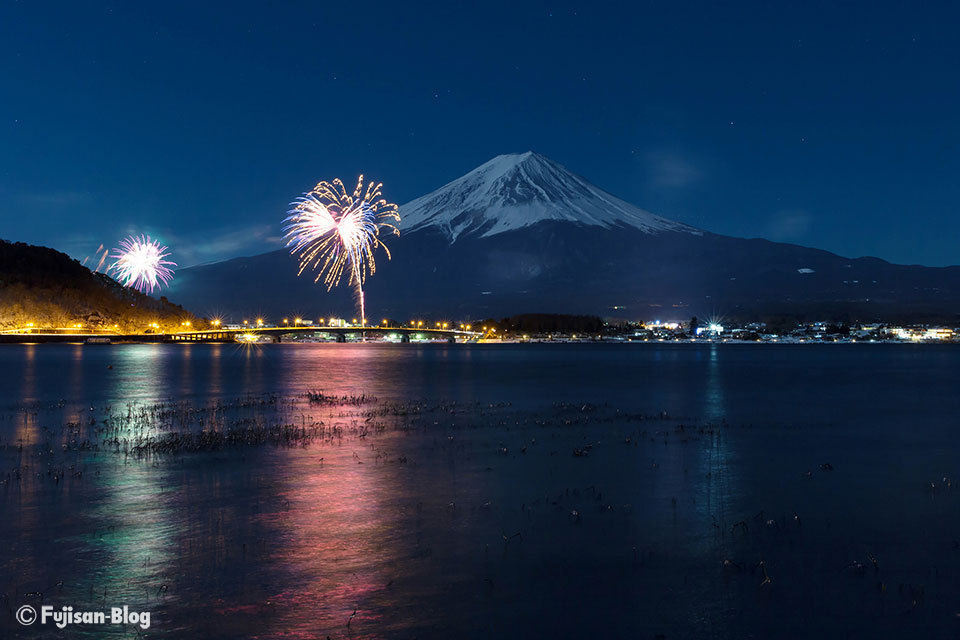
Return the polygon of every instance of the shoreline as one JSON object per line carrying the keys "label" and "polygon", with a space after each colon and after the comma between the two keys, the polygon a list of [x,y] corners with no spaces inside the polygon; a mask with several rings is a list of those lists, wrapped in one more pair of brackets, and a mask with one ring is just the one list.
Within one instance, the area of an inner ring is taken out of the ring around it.
{"label": "shoreline", "polygon": [[960,345],[958,340],[826,340],[783,338],[768,340],[749,340],[731,339],[709,340],[649,339],[632,340],[615,337],[599,339],[522,339],[465,341],[451,342],[447,340],[413,340],[406,342],[387,340],[357,340],[342,342],[334,340],[287,340],[279,343],[269,340],[252,342],[232,340],[176,341],[159,336],[155,339],[112,339],[108,336],[96,336],[97,341],[91,341],[87,338],[80,339],[75,336],[44,336],[40,339],[22,340],[0,334],[0,345],[39,345],[52,344],[82,346],[110,346],[144,344],[214,345],[260,346],[281,344],[286,345],[362,344],[367,345],[473,345],[582,345],[586,344],[601,345],[724,345],[894,345]]}

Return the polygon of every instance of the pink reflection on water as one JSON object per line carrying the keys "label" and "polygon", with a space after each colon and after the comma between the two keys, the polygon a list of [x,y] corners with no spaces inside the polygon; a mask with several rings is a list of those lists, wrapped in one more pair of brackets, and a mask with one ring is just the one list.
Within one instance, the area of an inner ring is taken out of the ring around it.
{"label": "pink reflection on water", "polygon": [[381,616],[370,601],[387,589],[390,581],[389,568],[395,565],[401,554],[399,537],[388,513],[388,505],[398,500],[398,490],[393,463],[380,463],[371,447],[335,445],[321,449],[291,451],[283,472],[284,487],[277,492],[278,508],[261,516],[263,527],[274,532],[270,563],[283,573],[284,588],[271,596],[276,620],[269,637],[314,638],[321,634],[343,633],[349,629],[353,637],[364,637],[364,628],[380,627]]}

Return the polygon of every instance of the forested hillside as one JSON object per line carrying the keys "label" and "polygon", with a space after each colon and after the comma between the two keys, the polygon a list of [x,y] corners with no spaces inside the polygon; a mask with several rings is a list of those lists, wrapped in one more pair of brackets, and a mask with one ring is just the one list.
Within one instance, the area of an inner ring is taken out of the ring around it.
{"label": "forested hillside", "polygon": [[164,328],[178,328],[181,322],[197,320],[192,314],[163,298],[157,299],[124,287],[104,274],[93,272],[65,254],[49,248],[0,240],[0,329],[12,329],[32,323],[36,326],[61,327],[79,324],[92,329],[118,328],[125,331],[143,331],[153,322]]}

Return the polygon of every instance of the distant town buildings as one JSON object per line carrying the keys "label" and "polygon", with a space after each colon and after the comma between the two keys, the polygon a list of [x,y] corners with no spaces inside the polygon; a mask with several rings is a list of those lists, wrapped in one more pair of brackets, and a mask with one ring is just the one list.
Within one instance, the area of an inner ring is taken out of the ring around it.
{"label": "distant town buildings", "polygon": [[685,323],[656,321],[651,323],[628,323],[626,334],[632,339],[652,340],[735,341],[795,343],[824,342],[951,342],[960,341],[960,330],[948,326],[910,325],[905,326],[874,323],[847,325],[822,321],[798,324],[789,329],[775,329],[763,323],[747,323],[741,324],[713,322],[699,325],[695,320]]}
{"label": "distant town buildings", "polygon": [[956,334],[953,329],[945,327],[892,327],[889,329],[898,340],[917,341],[922,341],[937,340],[941,341],[952,340],[956,339]]}

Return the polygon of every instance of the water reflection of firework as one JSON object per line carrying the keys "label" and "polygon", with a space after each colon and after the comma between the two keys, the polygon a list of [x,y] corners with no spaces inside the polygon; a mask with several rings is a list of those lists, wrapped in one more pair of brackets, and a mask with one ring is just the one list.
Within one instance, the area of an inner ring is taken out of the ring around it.
{"label": "water reflection of firework", "polygon": [[346,272],[349,284],[356,286],[362,323],[365,319],[363,287],[366,277],[376,271],[375,250],[382,246],[389,260],[390,251],[379,239],[380,230],[385,229],[396,235],[400,234],[396,225],[400,219],[397,205],[389,203],[381,197],[382,184],[371,181],[365,188],[362,174],[352,195],[348,193],[341,180],[335,179],[332,183],[320,182],[312,190],[296,200],[288,213],[283,230],[290,252],[299,258],[299,275],[308,269],[316,272],[315,282],[322,280],[330,290],[341,282]]}

